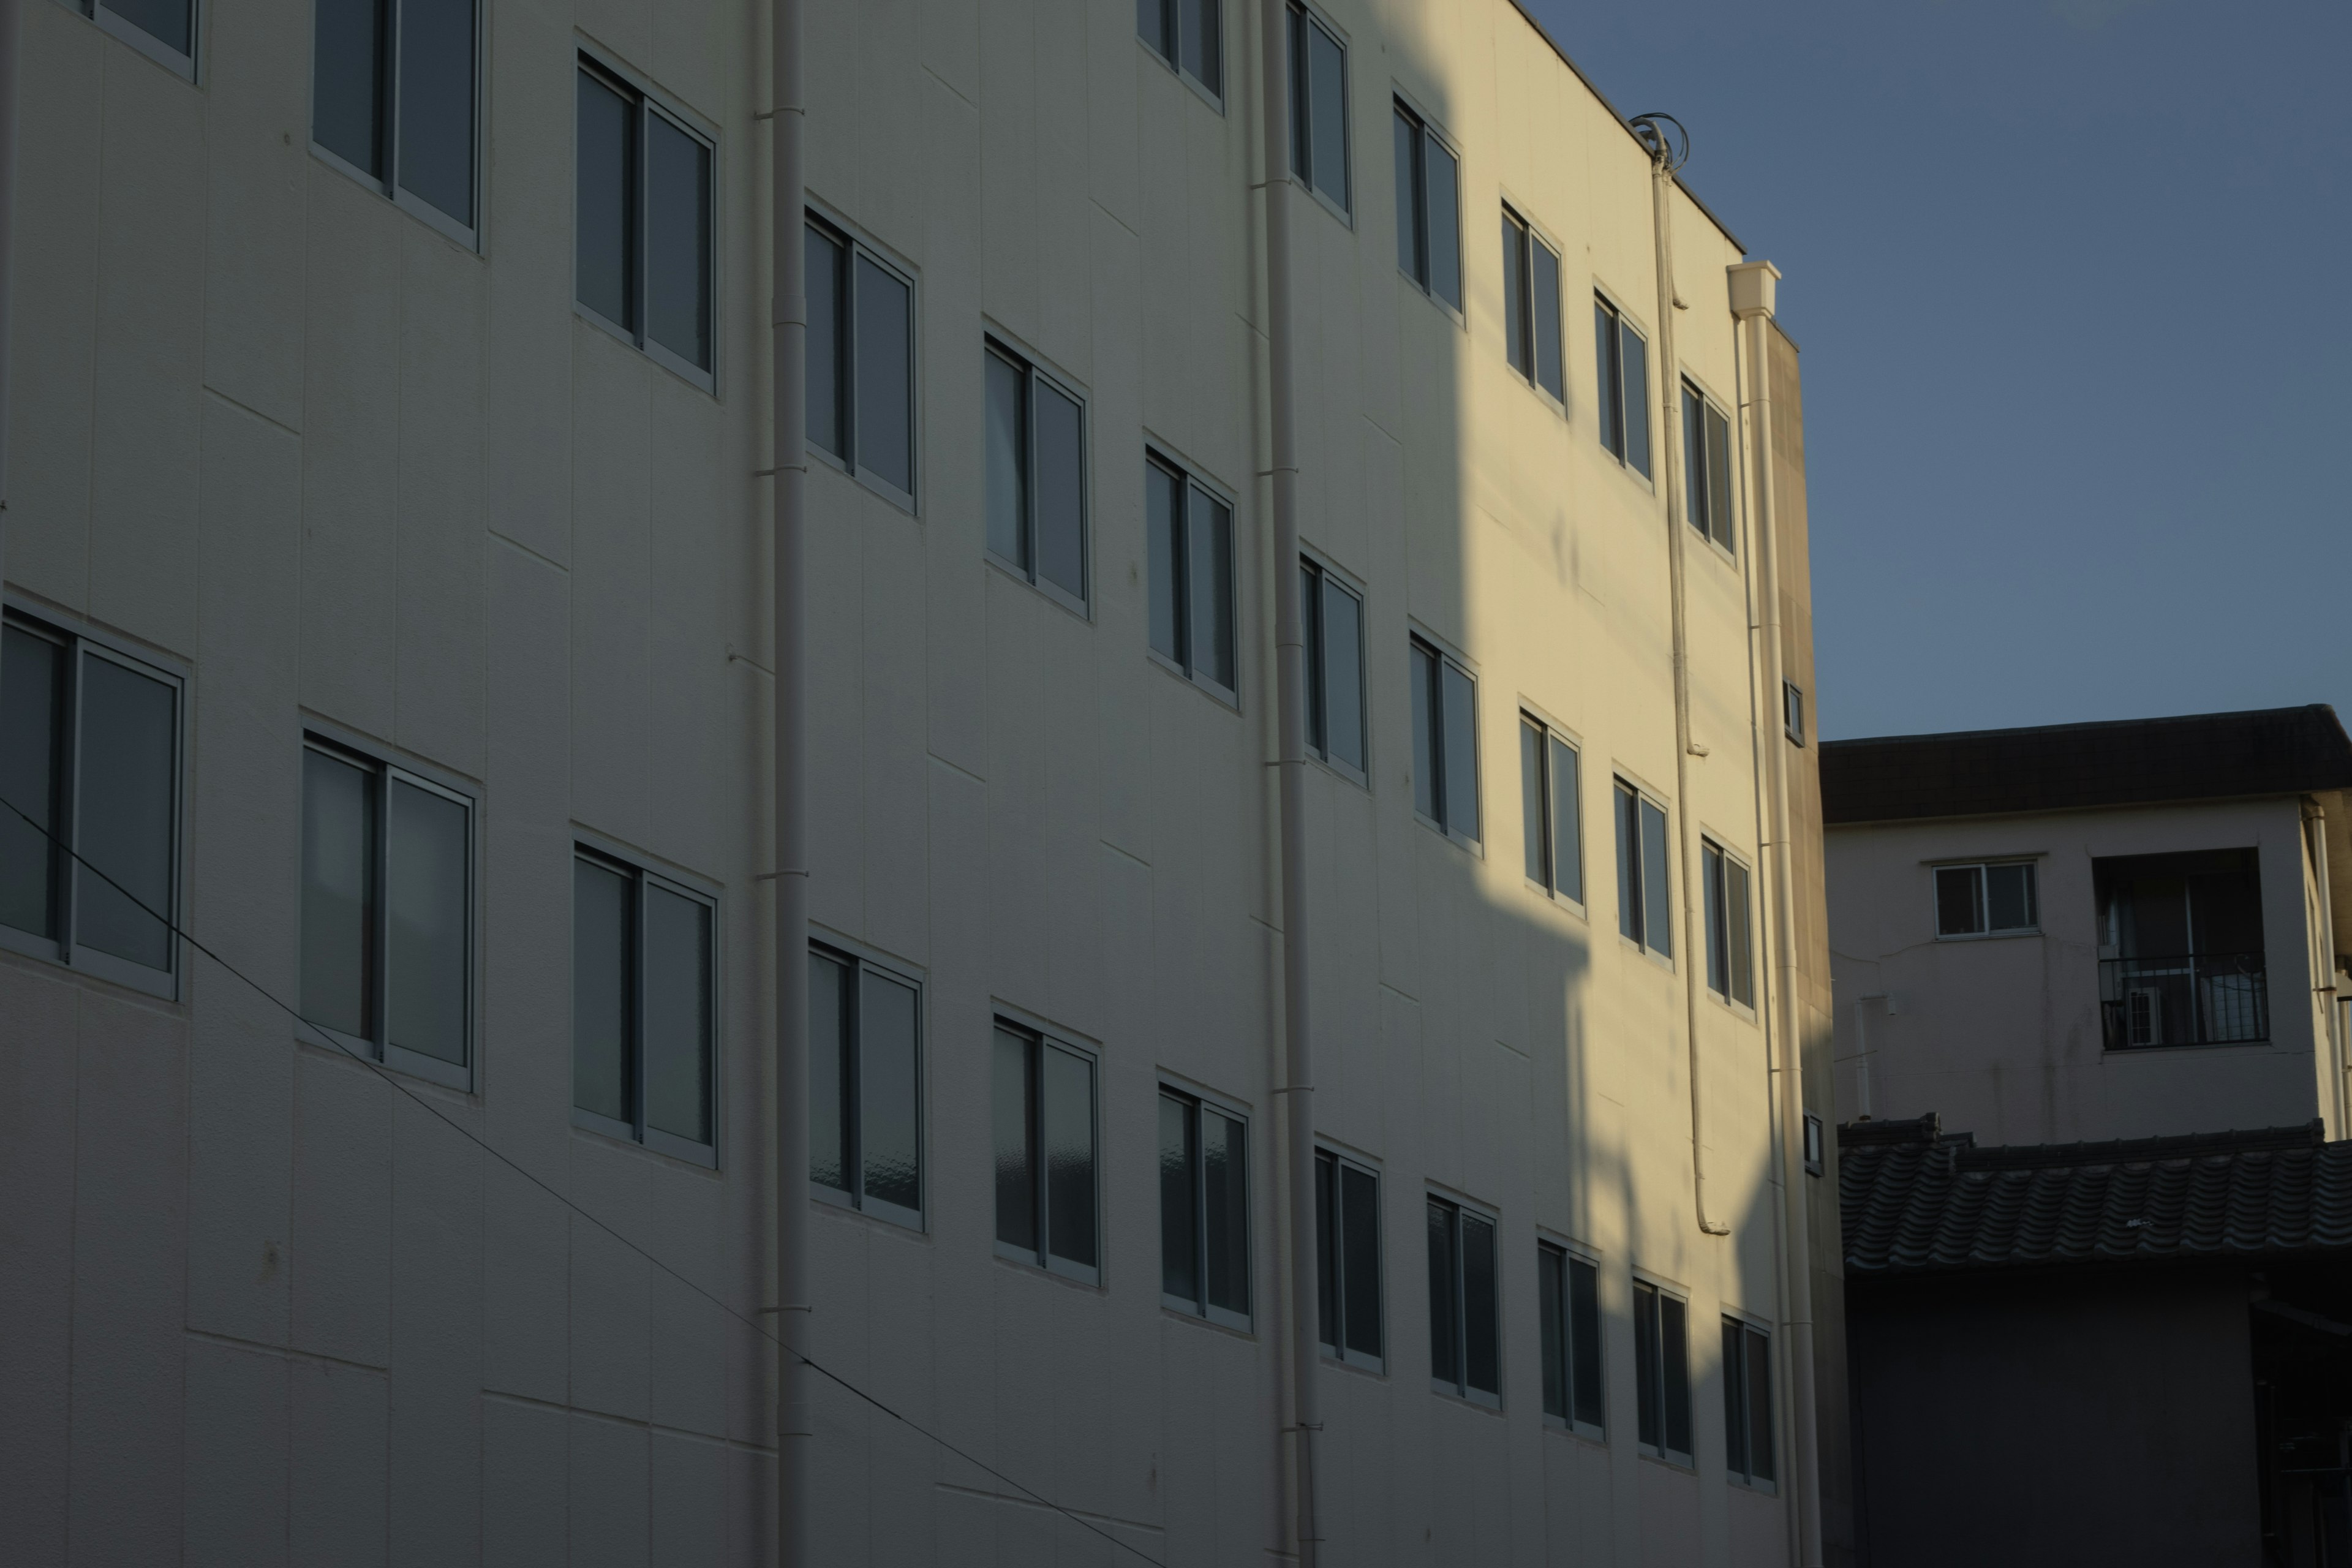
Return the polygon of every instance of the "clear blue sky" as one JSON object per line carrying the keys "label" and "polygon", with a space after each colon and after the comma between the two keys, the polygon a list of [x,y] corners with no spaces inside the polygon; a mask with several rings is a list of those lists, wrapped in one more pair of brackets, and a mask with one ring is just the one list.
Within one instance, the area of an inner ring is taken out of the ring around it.
{"label": "clear blue sky", "polygon": [[1686,180],[1748,247],[1782,268],[1780,320],[1803,349],[1821,728],[1829,738],[2331,702],[2352,722],[2352,0],[1826,0],[1800,4],[1691,0],[1636,5],[1527,0],[1529,8],[1622,112],[1673,112],[1692,133]]}

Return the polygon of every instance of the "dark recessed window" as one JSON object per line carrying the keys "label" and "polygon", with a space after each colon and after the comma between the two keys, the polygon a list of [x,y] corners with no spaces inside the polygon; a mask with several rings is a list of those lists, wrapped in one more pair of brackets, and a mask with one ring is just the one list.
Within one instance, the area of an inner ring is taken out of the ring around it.
{"label": "dark recessed window", "polygon": [[[2260,1042],[2269,1038],[2266,966],[2258,855],[2250,847],[2095,859],[2091,863],[2098,918],[2102,1008],[2107,1049]],[[2033,921],[2032,868],[1993,863],[1982,867],[1986,918]],[[2018,893],[2002,894],[2003,880],[2016,883],[2022,869],[2026,908],[2021,918]],[[1938,868],[1939,905],[1947,875],[1969,868]]]}
{"label": "dark recessed window", "polygon": [[1759,1486],[1770,1486],[1775,1479],[1769,1337],[1764,1331],[1736,1318],[1722,1319],[1722,1370],[1725,1401],[1727,1470],[1731,1479]]}
{"label": "dark recessed window", "polygon": [[1316,755],[1360,777],[1367,767],[1361,596],[1317,561],[1301,560],[1302,628],[1307,658],[1307,747]]}
{"label": "dark recessed window", "polygon": [[1163,61],[1199,86],[1213,100],[1222,97],[1222,59],[1221,0],[1138,0],[1138,36]]}
{"label": "dark recessed window", "polygon": [[1498,1260],[1494,1220],[1434,1194],[1427,1200],[1426,1222],[1431,1313],[1432,1386],[1491,1406],[1500,1405]]}
{"label": "dark recessed window", "polygon": [[1238,1116],[1188,1093],[1162,1087],[1158,1104],[1163,1305],[1233,1327],[1249,1328],[1251,1309],[1246,1125]]}
{"label": "dark recessed window", "polygon": [[1682,1300],[1648,1282],[1636,1279],[1633,1290],[1636,1374],[1638,1442],[1644,1450],[1685,1465],[1692,1463],[1692,1405],[1688,1354],[1687,1306]]}
{"label": "dark recessed window", "polygon": [[1233,701],[1237,696],[1234,523],[1232,505],[1167,459],[1148,452],[1145,465],[1150,648],[1192,679]]}
{"label": "dark recessed window", "polygon": [[918,987],[899,974],[827,949],[813,948],[810,954],[810,1053],[811,1181],[818,1194],[908,1226],[921,1226],[923,1209],[921,1012]]}
{"label": "dark recessed window", "polygon": [[1783,699],[1784,732],[1790,741],[1801,746],[1805,744],[1807,733],[1804,690],[1792,683],[1783,681]]}
{"label": "dark recessed window", "polygon": [[997,1250],[999,1254],[1091,1282],[1100,1280],[1095,1058],[1086,1050],[1000,1020],[993,1032],[992,1113]]}
{"label": "dark recessed window", "polygon": [[1598,1302],[1597,1268],[1592,1262],[1549,1243],[1538,1243],[1538,1275],[1544,1415],[1549,1419],[1596,1437],[1604,1432],[1604,1408],[1601,1314]]}
{"label": "dark recessed window", "polygon": [[909,506],[914,500],[913,283],[907,274],[842,232],[811,216],[806,226],[806,437],[808,443],[864,480]]}
{"label": "dark recessed window", "polygon": [[1667,818],[1664,809],[1621,778],[1615,785],[1615,819],[1620,891],[1621,934],[1664,957],[1673,956]]}
{"label": "dark recessed window", "polygon": [[1370,1168],[1326,1150],[1317,1152],[1318,1332],[1325,1352],[1351,1363],[1377,1370],[1384,1367],[1379,1177]]}
{"label": "dark recessed window", "polygon": [[1746,1006],[1754,1006],[1754,991],[1748,868],[1713,840],[1702,839],[1702,879],[1706,922],[1707,988],[1721,998]]}
{"label": "dark recessed window", "polygon": [[1424,821],[1466,844],[1479,841],[1478,774],[1475,739],[1475,679],[1459,662],[1417,637],[1409,645],[1414,747],[1413,761],[1416,812]]}
{"label": "dark recessed window", "polygon": [[1513,369],[1558,401],[1564,400],[1560,307],[1560,264],[1558,253],[1518,216],[1506,205],[1502,216],[1507,352]]}
{"label": "dark recessed window", "polygon": [[1084,405],[1073,390],[992,341],[985,349],[987,546],[997,560],[1083,611],[1087,600],[1087,477]]}
{"label": "dark recessed window", "polygon": [[1596,296],[1594,310],[1600,438],[1606,450],[1646,479],[1651,473],[1647,355],[1645,339],[1607,299]]}
{"label": "dark recessed window", "polygon": [[1396,166],[1399,268],[1425,292],[1459,310],[1463,305],[1458,200],[1458,161],[1454,152],[1414,113],[1400,102],[1394,106],[1392,123]]}
{"label": "dark recessed window", "polygon": [[617,857],[582,847],[575,849],[573,997],[575,1123],[699,1163],[715,1163],[716,904],[709,896]]}
{"label": "dark recessed window", "polygon": [[1348,99],[1345,47],[1328,26],[1300,5],[1288,6],[1292,122],[1291,138],[1293,174],[1345,215],[1350,208],[1348,139]]}
{"label": "dark recessed window", "polygon": [[471,244],[477,226],[478,20],[474,0],[315,0],[312,142],[399,203]]}
{"label": "dark recessed window", "polygon": [[1825,1142],[1822,1120],[1818,1116],[1808,1111],[1803,1117],[1803,1137],[1802,1154],[1804,1169],[1810,1175],[1822,1176],[1825,1169]]}
{"label": "dark recessed window", "polygon": [[2035,863],[2029,860],[1981,864],[1940,866],[1934,870],[1938,935],[1942,937],[2022,932],[2039,929]]}
{"label": "dark recessed window", "polygon": [[1583,900],[1580,812],[1580,757],[1576,749],[1540,721],[1522,712],[1520,731],[1527,878],[1549,892],[1581,904]]}
{"label": "dark recessed window", "polygon": [[1682,393],[1682,414],[1685,467],[1685,518],[1690,526],[1727,551],[1736,551],[1729,428],[1727,417],[1697,389],[1685,381]]}
{"label": "dark recessed window", "polygon": [[624,337],[709,388],[713,366],[714,144],[635,88],[583,59],[577,79],[576,299],[583,307]]}

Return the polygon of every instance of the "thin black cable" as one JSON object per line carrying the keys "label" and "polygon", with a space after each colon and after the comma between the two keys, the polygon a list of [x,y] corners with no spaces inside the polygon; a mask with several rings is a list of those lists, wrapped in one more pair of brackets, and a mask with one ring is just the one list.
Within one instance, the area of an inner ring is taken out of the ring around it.
{"label": "thin black cable", "polygon": [[194,935],[144,902],[14,803],[0,796],[0,805],[184,942],[285,1014],[326,1046],[360,1063],[446,1125],[616,1241],[835,1384],[999,1481],[1157,1568],[1167,1568],[1163,1563],[1012,1478],[913,1420],[783,1342],[777,1336],[607,1224],[447,1114],[380,1063],[330,1037],[267,989],[199,942]]}

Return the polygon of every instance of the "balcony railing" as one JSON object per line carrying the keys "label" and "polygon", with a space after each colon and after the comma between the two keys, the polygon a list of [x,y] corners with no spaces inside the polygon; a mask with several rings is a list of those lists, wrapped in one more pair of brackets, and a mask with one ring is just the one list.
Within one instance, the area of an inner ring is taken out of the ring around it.
{"label": "balcony railing", "polygon": [[2106,1047],[2110,1049],[2256,1042],[2269,1039],[2263,954],[2257,952],[2106,959],[2100,962],[2102,1007]]}

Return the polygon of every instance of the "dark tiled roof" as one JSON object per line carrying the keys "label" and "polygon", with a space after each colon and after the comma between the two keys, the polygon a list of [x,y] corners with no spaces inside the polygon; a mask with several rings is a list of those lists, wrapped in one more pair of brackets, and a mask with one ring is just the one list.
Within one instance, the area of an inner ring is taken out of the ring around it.
{"label": "dark tiled roof", "polygon": [[2268,1256],[2352,1247],[2352,1142],[2325,1142],[2317,1121],[2300,1127],[2094,1143],[1977,1148],[1970,1134],[1944,1135],[1934,1115],[1914,1121],[1850,1124],[1840,1128],[1840,1193],[1846,1271],[1853,1278],[2011,1268]]}
{"label": "dark tiled roof", "polygon": [[2331,706],[2306,707],[2107,722],[1828,742],[1820,746],[1821,787],[1826,823],[1840,824],[2296,794],[2352,786],[2352,744]]}

